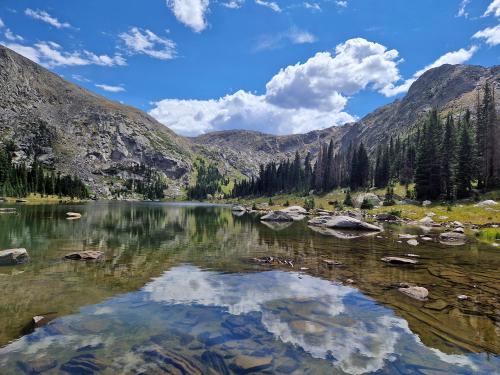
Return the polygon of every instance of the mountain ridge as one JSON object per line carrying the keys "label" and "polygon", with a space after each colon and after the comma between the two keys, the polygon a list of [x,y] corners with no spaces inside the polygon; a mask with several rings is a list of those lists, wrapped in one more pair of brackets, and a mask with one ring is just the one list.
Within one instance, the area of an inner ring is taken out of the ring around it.
{"label": "mountain ridge", "polygon": [[316,155],[321,144],[332,140],[337,151],[353,143],[365,142],[370,152],[379,144],[390,137],[407,132],[422,120],[432,107],[442,112],[458,113],[462,110],[475,107],[475,91],[488,79],[498,89],[500,85],[500,66],[486,67],[470,65],[445,65],[429,70],[414,82],[405,96],[375,110],[356,122],[313,131],[302,134],[276,135],[247,130],[229,130],[213,132],[190,138],[178,135],[146,113],[133,107],[115,102],[72,83],[5,47],[0,44],[0,141],[13,141],[16,146],[15,161],[30,164],[35,156],[47,167],[68,174],[76,174],[100,197],[112,197],[121,191],[127,178],[143,178],[135,167],[145,165],[164,174],[169,186],[167,197],[180,196],[193,179],[193,163],[197,157],[213,160],[225,175],[249,177],[258,173],[259,165],[293,156],[297,151],[303,156],[308,152]]}

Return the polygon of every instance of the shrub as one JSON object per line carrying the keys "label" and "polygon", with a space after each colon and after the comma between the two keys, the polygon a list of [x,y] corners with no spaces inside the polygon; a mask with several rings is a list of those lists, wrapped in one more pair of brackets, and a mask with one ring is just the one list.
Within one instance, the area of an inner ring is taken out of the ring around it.
{"label": "shrub", "polygon": [[253,202],[252,206],[252,210],[257,210],[257,206],[255,202]]}
{"label": "shrub", "polygon": [[269,206],[273,206],[274,204],[272,198],[270,197],[268,202]]}
{"label": "shrub", "polygon": [[353,204],[351,194],[349,189],[348,191],[347,189],[346,194],[343,204],[347,206],[351,206],[352,208]]}
{"label": "shrub", "polygon": [[368,210],[373,209],[374,205],[373,204],[370,200],[365,198],[362,203],[360,208],[363,209]]}
{"label": "shrub", "polygon": [[309,211],[310,210],[314,209],[315,205],[315,202],[313,197],[306,197],[304,200],[304,208]]}
{"label": "shrub", "polygon": [[285,203],[284,202],[284,207],[289,207],[290,205],[289,201],[287,199]]}

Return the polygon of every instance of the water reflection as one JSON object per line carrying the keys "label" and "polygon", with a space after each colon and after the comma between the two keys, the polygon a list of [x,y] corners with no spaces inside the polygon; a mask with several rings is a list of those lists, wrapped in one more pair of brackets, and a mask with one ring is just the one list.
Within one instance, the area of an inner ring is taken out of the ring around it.
{"label": "water reflection", "polygon": [[[55,311],[60,318],[47,327],[4,348],[19,353],[22,362],[38,347],[58,345],[58,334],[69,352],[57,359],[59,365],[75,356],[75,350],[82,347],[102,347],[100,357],[110,369],[116,359],[105,350],[110,339],[125,353],[119,363],[130,365],[127,355],[131,355],[140,363],[147,355],[143,348],[170,340],[179,345],[179,353],[203,368],[202,352],[184,349],[184,334],[194,337],[193,342],[209,351],[210,362],[221,362],[205,345],[221,339],[226,346],[236,345],[233,353],[259,353],[259,341],[273,353],[273,370],[288,368],[284,359],[318,371],[366,372],[381,369],[412,368],[415,363],[443,368],[444,364],[456,365],[458,373],[487,368],[486,356],[468,353],[500,353],[498,327],[500,254],[494,249],[471,242],[466,246],[449,248],[434,241],[410,248],[393,236],[402,228],[389,226],[381,235],[346,239],[312,231],[305,223],[295,222],[286,227],[268,227],[251,215],[234,216],[228,208],[212,206],[129,203],[96,203],[82,206],[20,206],[17,215],[0,215],[0,248],[27,247],[33,261],[25,266],[0,268],[0,288],[6,292],[0,294],[0,346],[18,337],[34,315]],[[425,303],[412,300],[400,294],[392,285],[400,282],[412,282],[430,289],[430,300]],[[102,263],[62,262],[62,255],[76,250],[101,250],[108,260]],[[386,266],[379,259],[386,255],[403,255],[409,251],[420,254],[420,265],[411,268]],[[252,262],[253,257],[269,255],[292,259],[294,266],[265,266]],[[250,331],[246,351],[231,341],[235,332],[247,337],[234,321],[241,318]],[[67,221],[66,211],[83,212],[82,220]],[[331,283],[353,279],[357,289]],[[327,267],[323,259],[334,259],[345,267]],[[107,327],[105,336],[95,328],[96,322]],[[471,301],[457,301],[458,294],[471,295]],[[79,314],[63,317],[77,312],[83,306],[89,306]],[[139,345],[142,349],[131,352],[132,345]],[[274,341],[279,341],[281,350],[274,347]],[[418,233],[419,228],[403,228]],[[299,268],[308,269],[300,274],[296,272]],[[150,342],[159,331],[163,334]],[[102,305],[92,306],[113,297]]]}
{"label": "water reflection", "polygon": [[[79,314],[58,319],[29,336],[24,337],[0,350],[0,363],[6,374],[43,365],[49,367],[46,373],[57,373],[74,365],[98,369],[105,373],[136,373],[157,371],[163,373],[180,369],[188,373],[204,373],[218,369],[221,373],[244,372],[242,357],[272,373],[337,373],[360,374],[383,370],[387,373],[418,373],[419,369],[458,374],[477,373],[492,374],[500,363],[496,357],[487,362],[484,355],[448,355],[438,350],[427,348],[410,330],[406,322],[355,289],[299,273],[277,271],[243,274],[228,274],[202,270],[197,267],[186,265],[174,267],[145,286],[142,290],[111,299],[101,304],[84,308]],[[218,358],[217,369],[213,368],[215,362],[206,358]]]}

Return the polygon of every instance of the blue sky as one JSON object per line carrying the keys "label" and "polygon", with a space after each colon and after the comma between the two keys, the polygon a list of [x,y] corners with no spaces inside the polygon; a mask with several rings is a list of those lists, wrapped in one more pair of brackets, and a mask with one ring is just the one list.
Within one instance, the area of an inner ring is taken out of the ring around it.
{"label": "blue sky", "polygon": [[492,66],[500,63],[500,0],[421,0],[417,1],[385,0],[296,0],[150,0],[146,1],[124,0],[1,0],[0,5],[0,42],[70,80],[111,99],[143,109],[181,135],[194,135],[216,130],[243,128],[278,134],[298,133],[352,121],[403,95],[413,81],[427,68],[446,63],[464,63]]}

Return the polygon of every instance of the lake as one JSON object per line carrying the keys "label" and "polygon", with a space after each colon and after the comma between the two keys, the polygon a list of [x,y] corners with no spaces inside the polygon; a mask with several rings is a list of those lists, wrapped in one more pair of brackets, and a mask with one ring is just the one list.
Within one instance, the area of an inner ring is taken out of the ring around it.
{"label": "lake", "polygon": [[[228,207],[197,204],[97,202],[81,205],[17,205],[17,214],[0,214],[0,249],[25,247],[32,260],[26,265],[0,268],[0,374],[40,373],[47,374],[229,374],[233,373],[304,374],[499,374],[500,362],[500,252],[492,246],[480,244],[472,237],[465,246],[444,246],[436,240],[437,232],[426,232],[423,228],[387,225],[381,234],[349,239],[340,239],[310,230],[306,221],[277,226],[264,224],[252,214],[234,215]],[[105,262],[64,261],[64,254],[84,250],[97,250],[105,253]],[[413,283],[429,290],[428,301],[415,300],[398,291],[397,283]],[[413,266],[389,265],[379,259],[385,256],[400,256],[408,253],[418,254],[418,264]],[[397,238],[399,233],[427,234],[434,240],[411,246]],[[51,319],[49,323],[33,331],[29,329],[32,316],[45,315]],[[282,264],[269,265],[256,262],[255,257],[275,256]],[[66,220],[67,211],[82,212],[81,220]],[[328,258],[340,262],[337,266],[327,265]],[[468,300],[458,300],[458,295],[468,295]]]}

